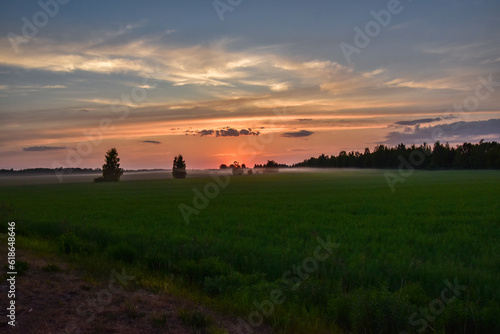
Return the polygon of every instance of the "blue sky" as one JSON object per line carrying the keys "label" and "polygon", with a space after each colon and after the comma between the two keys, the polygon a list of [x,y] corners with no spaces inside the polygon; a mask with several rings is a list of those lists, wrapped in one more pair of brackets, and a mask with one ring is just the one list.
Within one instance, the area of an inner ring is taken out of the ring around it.
{"label": "blue sky", "polygon": [[[37,1],[4,1],[0,15],[0,168],[54,167],[99,167],[108,148],[117,146],[124,168],[169,168],[174,154],[183,153],[190,168],[209,168],[236,160],[251,165],[271,159],[285,163],[293,163],[322,153],[335,154],[342,150],[363,150],[381,144],[449,142],[453,144],[481,140],[500,140],[500,57],[500,2],[491,0],[311,1],[115,1],[41,0],[49,6],[44,10]],[[342,42],[358,49],[347,58],[341,47]],[[366,35],[360,39],[367,45],[356,45],[357,27]],[[36,33],[26,27],[26,20],[36,28]],[[218,13],[213,3],[228,10]],[[382,15],[378,23],[373,14]]]}

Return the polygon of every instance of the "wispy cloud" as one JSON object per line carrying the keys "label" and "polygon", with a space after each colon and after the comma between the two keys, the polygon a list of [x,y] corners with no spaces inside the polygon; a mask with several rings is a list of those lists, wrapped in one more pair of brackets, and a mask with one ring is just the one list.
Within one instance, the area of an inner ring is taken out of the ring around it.
{"label": "wispy cloud", "polygon": [[39,152],[50,151],[61,150],[66,149],[66,147],[62,147],[46,146],[34,146],[30,147],[27,147],[23,148],[23,151],[30,152]]}
{"label": "wispy cloud", "polygon": [[[386,137],[386,142],[391,144],[406,143],[432,142],[434,140],[455,142],[457,141],[462,142],[468,140],[476,140],[478,136],[486,136],[493,135],[500,139],[500,119],[488,119],[490,120],[478,121],[472,121],[466,122],[464,121],[425,127],[416,126],[414,130],[402,132],[390,132]],[[439,134],[440,138],[436,138],[437,134]]]}
{"label": "wispy cloud", "polygon": [[468,87],[464,85],[464,80],[457,80],[457,76],[450,76],[450,77],[435,79],[419,81],[414,79],[403,78],[399,78],[393,79],[384,84],[388,87],[402,87],[419,89],[434,90],[456,90],[463,91],[468,89]]}
{"label": "wispy cloud", "polygon": [[9,42],[5,37],[0,39],[0,65],[28,69],[33,69],[56,73],[81,71],[102,74],[118,74],[129,73],[144,77],[156,72],[156,79],[164,80],[175,86],[228,87],[235,91],[248,92],[249,88],[265,88],[270,92],[279,93],[288,92],[293,88],[314,87],[336,94],[343,91],[348,91],[367,84],[366,79],[384,71],[376,70],[366,74],[354,72],[351,67],[346,67],[335,62],[322,60],[297,61],[291,57],[281,55],[279,49],[264,51],[260,48],[248,49],[236,51],[229,47],[231,40],[222,39],[206,45],[172,45],[166,46],[158,42],[158,37],[144,37],[109,43],[116,35],[125,34],[129,29],[124,27],[123,31],[104,33],[104,37],[89,42],[83,41],[76,42],[47,39],[28,44],[26,51],[16,55],[8,51]]}
{"label": "wispy cloud", "polygon": [[250,136],[257,136],[261,133],[258,131],[252,131],[252,128],[238,130],[233,128],[226,128],[224,129],[216,130],[212,129],[208,130],[190,131],[186,131],[187,134],[191,133],[194,134],[204,137],[204,136],[227,137]]}
{"label": "wispy cloud", "polygon": [[467,59],[475,59],[487,57],[489,58],[493,56],[497,55],[500,48],[498,45],[498,38],[491,40],[487,40],[477,41],[469,43],[464,43],[452,45],[441,45],[427,48],[423,50],[424,53],[431,54],[444,55],[449,58],[453,58],[462,60]]}
{"label": "wispy cloud", "polygon": [[437,118],[427,118],[414,120],[406,121],[400,121],[393,123],[397,125],[408,126],[413,126],[418,124],[429,123],[439,121],[443,119],[439,117]]}
{"label": "wispy cloud", "polygon": [[159,141],[149,140],[140,141],[143,143],[156,144],[161,144],[161,142]]}
{"label": "wispy cloud", "polygon": [[311,151],[311,149],[305,148],[288,148],[287,151],[290,152],[307,152]]}
{"label": "wispy cloud", "polygon": [[20,93],[33,92],[47,90],[64,89],[68,87],[64,85],[0,85],[0,90],[8,90],[10,94],[11,93]]}
{"label": "wispy cloud", "polygon": [[301,131],[293,132],[289,132],[281,134],[281,137],[291,138],[295,138],[306,137],[311,136],[314,132],[309,131],[305,130],[299,130]]}

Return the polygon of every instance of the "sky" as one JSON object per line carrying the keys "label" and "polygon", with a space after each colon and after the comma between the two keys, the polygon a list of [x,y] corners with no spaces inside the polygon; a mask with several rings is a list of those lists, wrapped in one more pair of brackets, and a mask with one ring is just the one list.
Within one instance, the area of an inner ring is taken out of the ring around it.
{"label": "sky", "polygon": [[383,1],[311,0],[197,0],[169,1],[22,0],[2,2],[0,12],[0,169],[68,167],[101,168],[106,150],[116,146],[124,169],[171,168],[174,155],[183,154],[189,168],[213,168],[236,161],[251,166],[270,160],[290,164],[324,153],[328,155],[385,145],[433,143],[437,140],[455,145],[465,142],[500,141],[500,2],[496,0],[387,0]]}

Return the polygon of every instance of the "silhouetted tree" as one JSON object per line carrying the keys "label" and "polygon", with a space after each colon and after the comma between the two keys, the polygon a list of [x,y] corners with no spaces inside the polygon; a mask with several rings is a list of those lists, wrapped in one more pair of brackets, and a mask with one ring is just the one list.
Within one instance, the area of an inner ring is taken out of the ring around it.
{"label": "silhouetted tree", "polygon": [[259,165],[255,164],[254,167],[260,170],[264,173],[275,173],[279,172],[279,168],[282,167],[288,167],[287,165],[283,164],[279,164],[277,163],[273,160],[268,160],[266,164],[262,165]]}
{"label": "silhouetted tree", "polygon": [[103,176],[98,178],[94,179],[94,182],[118,182],[120,178],[123,173],[123,169],[120,167],[118,155],[116,148],[112,148],[105,154],[105,164],[102,166]]}
{"label": "silhouetted tree", "polygon": [[174,157],[173,168],[180,169],[185,169],[186,167],[186,165],[182,155],[180,153],[178,156]]}
{"label": "silhouetted tree", "polygon": [[174,157],[172,174],[174,178],[186,178],[187,173],[186,170],[186,164],[181,154],[178,154],[180,155]]}
{"label": "silhouetted tree", "polygon": [[273,160],[268,160],[267,164],[263,166],[266,167],[277,167],[279,166],[278,163],[277,163]]}
{"label": "silhouetted tree", "polygon": [[230,165],[230,168],[235,169],[241,168],[241,167],[238,161],[234,161],[233,164]]}
{"label": "silhouetted tree", "polygon": [[234,161],[233,164],[230,165],[230,167],[232,170],[233,175],[242,175],[244,171],[244,164],[242,165],[240,165],[238,161]]}
{"label": "silhouetted tree", "polygon": [[[268,160],[266,164],[256,164],[255,163],[254,168],[269,168],[267,167],[276,168],[285,168],[290,167],[285,164],[281,164],[277,163],[273,160]],[[316,158],[312,158],[310,159],[314,159]]]}

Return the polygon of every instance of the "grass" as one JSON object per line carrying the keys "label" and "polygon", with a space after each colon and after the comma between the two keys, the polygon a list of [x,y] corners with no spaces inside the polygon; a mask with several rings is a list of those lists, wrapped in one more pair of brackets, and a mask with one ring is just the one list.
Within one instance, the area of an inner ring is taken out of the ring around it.
{"label": "grass", "polygon": [[[322,173],[259,175],[232,177],[230,183],[186,224],[177,206],[182,203],[193,206],[194,187],[202,192],[210,178],[133,181],[97,184],[66,184],[0,187],[0,217],[4,222],[16,219],[16,230],[30,245],[45,240],[58,251],[82,260],[90,257],[96,266],[107,261],[118,261],[141,272],[141,281],[157,287],[167,286],[169,290],[188,290],[222,309],[240,315],[247,323],[258,324],[259,317],[248,317],[258,314],[279,333],[321,333],[349,331],[363,333],[382,333],[417,332],[426,323],[439,333],[467,332],[474,333],[500,332],[500,290],[498,279],[500,272],[500,171],[458,171],[416,172],[391,192],[384,177],[384,170],[345,170]],[[427,319],[420,311],[441,296],[446,281],[456,279],[467,288],[450,303]],[[306,278],[293,271],[314,255],[318,237],[340,244],[325,261],[317,261],[317,269],[311,271]],[[273,301],[273,293],[281,292],[280,304]]]}

